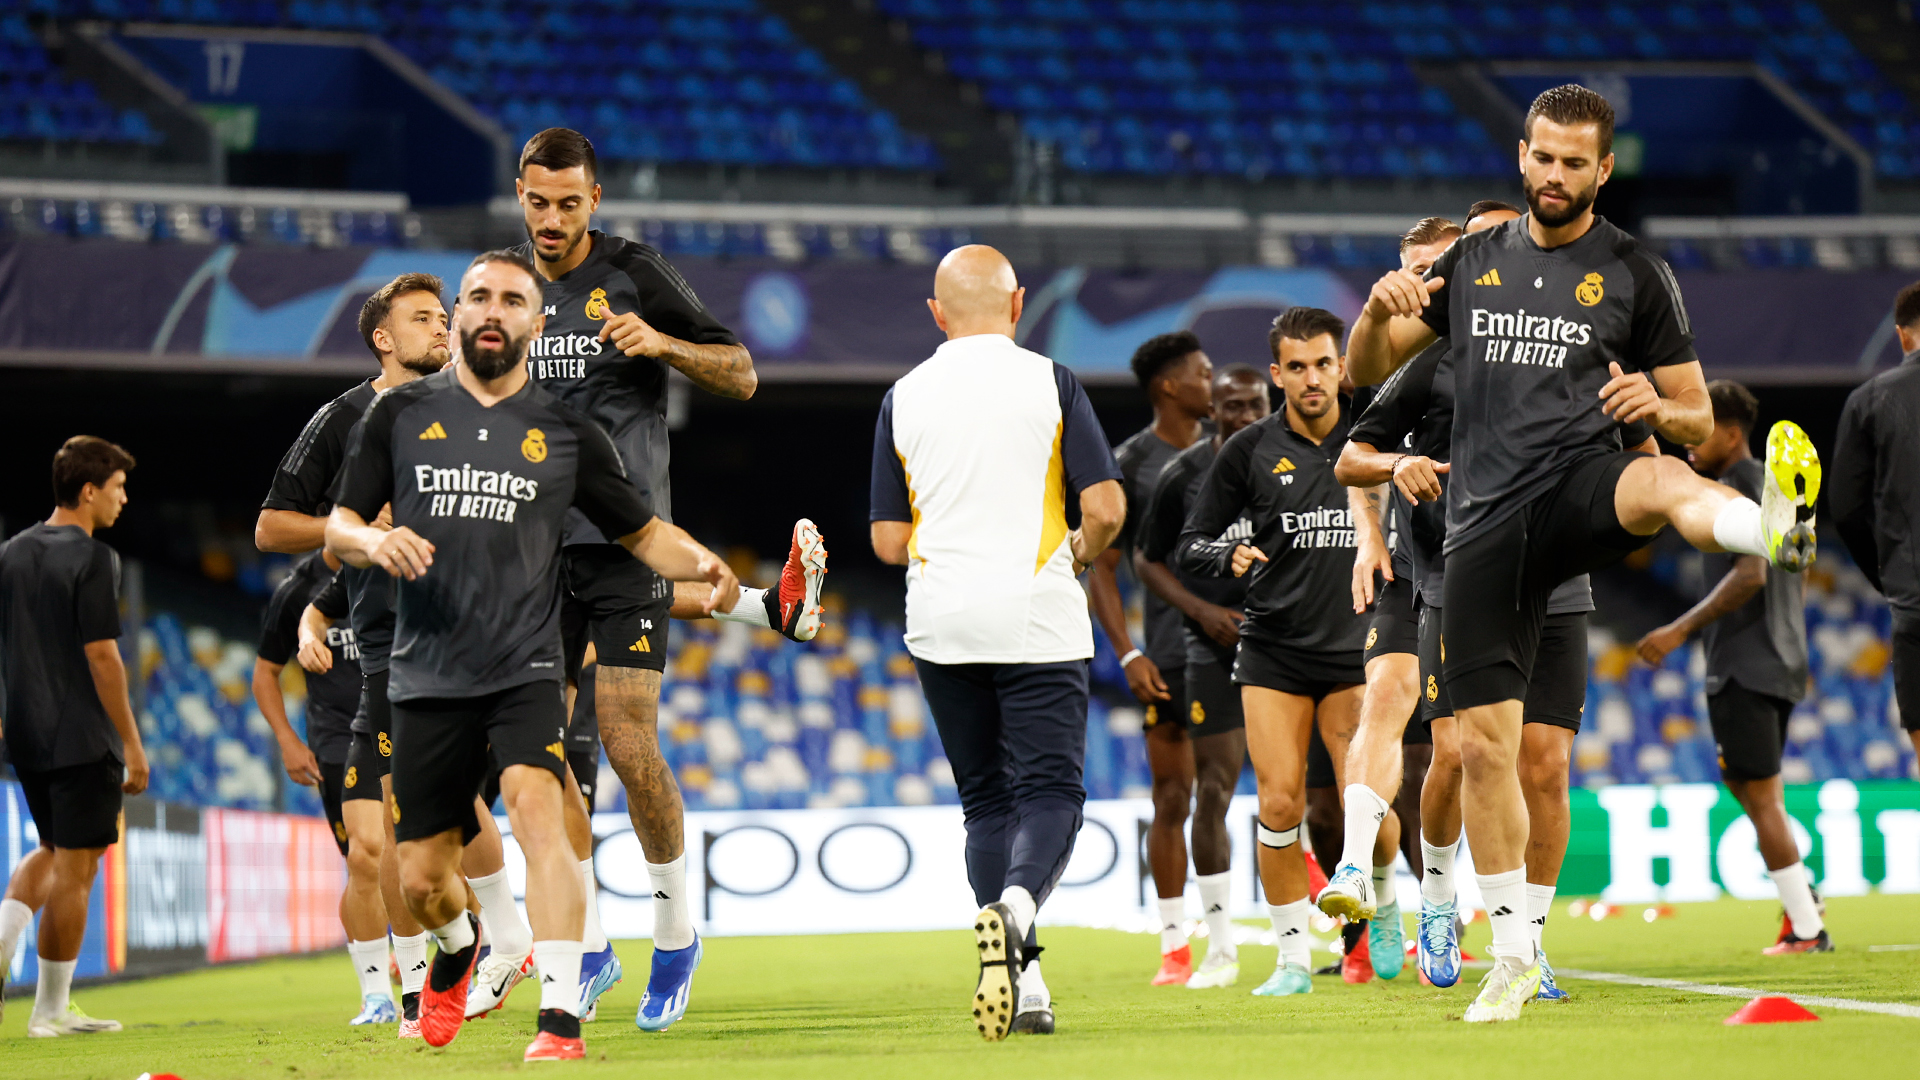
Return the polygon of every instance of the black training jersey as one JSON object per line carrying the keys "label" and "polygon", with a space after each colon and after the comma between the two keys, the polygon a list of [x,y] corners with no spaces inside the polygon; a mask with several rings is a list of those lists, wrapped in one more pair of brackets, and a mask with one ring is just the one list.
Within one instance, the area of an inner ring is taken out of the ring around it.
{"label": "black training jersey", "polygon": [[[1200,599],[1235,610],[1244,608],[1247,582],[1244,578],[1204,576],[1185,571],[1171,562],[1189,512],[1218,454],[1214,437],[1209,436],[1175,455],[1164,467],[1154,489],[1153,500],[1146,508],[1137,539],[1143,559],[1167,565],[1186,588]],[[1189,661],[1203,663],[1218,658],[1220,648],[1196,621],[1182,617],[1184,654]],[[1254,534],[1253,522],[1242,514],[1217,539],[1234,543],[1250,541]]]}
{"label": "black training jersey", "polygon": [[627,536],[654,519],[605,431],[531,380],[512,396],[487,408],[462,387],[452,367],[381,395],[354,433],[339,491],[338,503],[369,518],[390,500],[395,528],[408,527],[435,546],[434,564],[417,581],[398,580],[389,700],[473,697],[540,680],[561,681],[560,549],[567,510],[578,507],[604,535]]}
{"label": "black training jersey", "polygon": [[[1768,565],[1764,587],[1744,605],[1702,628],[1706,665],[1706,691],[1718,694],[1730,681],[1755,692],[1795,702],[1806,696],[1809,667],[1802,575]],[[1735,463],[1719,481],[1756,502],[1761,498],[1764,468],[1759,459],[1750,457]],[[1705,583],[1710,588],[1732,571],[1737,553],[1709,553],[1704,556]]]}
{"label": "black training jersey", "polygon": [[1688,320],[1676,282],[1667,264],[1628,234],[1598,216],[1585,235],[1551,251],[1536,246],[1528,231],[1528,216],[1462,238],[1438,258],[1427,277],[1446,279],[1422,317],[1437,335],[1453,340],[1456,410],[1449,482],[1447,549],[1451,549],[1490,528],[1551,487],[1567,469],[1585,458],[1619,449],[1617,424],[1602,411],[1599,391],[1609,379],[1612,361],[1631,373],[1696,361]]}
{"label": "black training jersey", "polygon": [[[680,273],[653,247],[594,230],[588,234],[592,250],[580,265],[556,281],[542,281],[546,322],[542,335],[529,343],[528,372],[544,389],[599,423],[612,437],[643,496],[659,517],[671,521],[666,391],[668,364],[659,358],[624,355],[610,343],[597,340],[607,315],[634,312],[660,333],[695,344],[737,345],[739,340],[707,311]],[[566,543],[611,543],[583,514],[570,515]],[[536,258],[530,242],[513,249],[532,260]]]}
{"label": "black training jersey", "polygon": [[1826,499],[1835,528],[1867,579],[1885,595],[1903,628],[1920,615],[1920,349],[1906,355],[1897,368],[1877,374],[1850,393],[1841,416],[1834,449],[1825,471]]}
{"label": "black training jersey", "polygon": [[332,508],[331,488],[346,457],[347,442],[353,425],[360,419],[377,395],[370,378],[322,406],[311,418],[277,467],[262,509],[287,510],[314,517],[326,516]]}
{"label": "black training jersey", "polygon": [[[1127,508],[1126,518],[1115,545],[1120,552],[1125,574],[1133,575],[1132,556],[1141,545],[1140,523],[1152,501],[1164,466],[1180,451],[1159,437],[1150,425],[1129,438],[1113,451],[1120,467]],[[1143,653],[1162,669],[1182,666],[1185,654],[1180,612],[1149,590],[1143,590]]]}
{"label": "black training jersey", "polygon": [[[306,741],[319,761],[344,764],[351,739],[351,723],[356,712],[362,679],[355,636],[348,622],[332,617],[327,628],[326,643],[332,655],[332,666],[324,673],[307,672]],[[317,551],[299,559],[271,597],[263,616],[257,655],[268,663],[282,666],[294,661],[298,648],[298,627],[302,611],[337,577]]]}
{"label": "black training jersey", "polygon": [[1353,612],[1350,586],[1355,544],[1354,526],[1345,489],[1334,477],[1334,464],[1348,437],[1345,415],[1318,446],[1292,429],[1283,410],[1253,423],[1227,440],[1201,486],[1183,526],[1172,564],[1195,574],[1231,577],[1231,556],[1237,542],[1222,537],[1243,515],[1254,524],[1252,542],[1270,561],[1254,563],[1248,577],[1242,641],[1313,653],[1360,652],[1368,621]]}
{"label": "black training jersey", "polygon": [[118,603],[120,564],[117,553],[79,527],[35,523],[0,545],[0,724],[4,724],[4,748],[17,771],[45,771],[96,762],[108,757],[124,761],[123,743],[98,695],[84,645],[121,636]]}

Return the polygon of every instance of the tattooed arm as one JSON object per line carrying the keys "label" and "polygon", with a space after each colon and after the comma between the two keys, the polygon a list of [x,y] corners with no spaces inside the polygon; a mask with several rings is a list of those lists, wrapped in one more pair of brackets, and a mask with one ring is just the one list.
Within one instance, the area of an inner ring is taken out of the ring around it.
{"label": "tattooed arm", "polygon": [[632,312],[607,315],[598,339],[609,341],[625,355],[654,357],[665,361],[703,389],[720,396],[738,399],[750,399],[757,387],[757,376],[749,350],[739,344],[696,344],[664,334]]}

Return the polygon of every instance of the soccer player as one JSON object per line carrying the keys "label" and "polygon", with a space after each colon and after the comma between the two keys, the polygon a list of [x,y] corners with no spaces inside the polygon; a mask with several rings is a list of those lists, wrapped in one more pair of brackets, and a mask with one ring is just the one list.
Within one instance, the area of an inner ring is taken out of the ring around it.
{"label": "soccer player", "polygon": [[[1832,951],[1818,896],[1812,888],[1785,811],[1780,766],[1789,718],[1795,703],[1806,696],[1808,657],[1802,580],[1753,555],[1709,555],[1706,564],[1712,591],[1680,617],[1646,634],[1637,644],[1638,656],[1656,667],[1697,632],[1701,635],[1706,657],[1707,705],[1723,779],[1752,822],[1762,857],[1785,911],[1777,941],[1762,951],[1768,956]],[[1751,499],[1760,496],[1764,469],[1748,448],[1759,414],[1758,400],[1740,383],[1720,379],[1707,384],[1715,421],[1712,435],[1687,450],[1694,469]]]}
{"label": "soccer player", "polygon": [[[1232,677],[1241,694],[1247,745],[1258,787],[1258,868],[1280,952],[1275,972],[1253,993],[1264,996],[1310,993],[1308,869],[1298,845],[1304,809],[1303,791],[1310,731],[1318,723],[1339,780],[1363,693],[1365,621],[1353,612],[1349,588],[1355,539],[1345,491],[1333,475],[1333,465],[1348,432],[1338,392],[1345,369],[1339,346],[1346,326],[1337,316],[1321,309],[1295,306],[1276,319],[1269,335],[1272,380],[1286,395],[1284,410],[1252,423],[1224,443],[1184,524],[1172,565],[1189,573],[1220,577],[1248,577],[1245,611]],[[1243,516],[1254,525],[1251,538],[1223,536]]]}
{"label": "soccer player", "polygon": [[0,904],[0,984],[34,912],[42,912],[38,936],[38,985],[27,1028],[29,1038],[121,1031],[120,1022],[89,1017],[70,1000],[71,982],[87,926],[89,896],[103,851],[119,839],[122,795],[142,792],[150,771],[127,691],[127,676],[119,650],[119,556],[93,534],[115,523],[127,502],[126,473],[136,465],[131,454],[104,439],[82,435],[68,439],[52,459],[53,513],[0,545],[0,740],[17,775],[41,845],[15,866]]}
{"label": "soccer player", "polygon": [[876,425],[871,487],[870,541],[881,562],[908,567],[905,641],[955,777],[965,821],[967,878],[981,907],[974,922],[979,970],[970,1016],[983,1037],[996,1042],[1011,1032],[1051,1034],[1056,1022],[1032,935],[1038,911],[1065,870],[1082,819],[1091,627],[1085,596],[1075,579],[1117,536],[1126,515],[1121,473],[1086,395],[1071,371],[1013,343],[1025,295],[1004,255],[988,246],[970,244],[947,253],[937,269],[930,312],[948,340],[888,391]]}
{"label": "soccer player", "polygon": [[1140,543],[1140,519],[1146,514],[1163,468],[1172,457],[1201,439],[1211,410],[1211,363],[1190,330],[1150,338],[1136,349],[1130,365],[1152,408],[1155,420],[1115,448],[1130,513],[1117,542],[1097,557],[1086,582],[1091,606],[1119,658],[1131,692],[1143,704],[1147,758],[1153,786],[1153,817],[1146,843],[1161,922],[1161,964],[1152,985],[1184,985],[1193,969],[1183,927],[1187,860],[1185,827],[1197,769],[1185,722],[1184,651],[1179,610],[1149,589],[1142,599],[1144,641],[1139,649],[1132,643],[1115,573],[1124,559],[1131,560]]}
{"label": "soccer player", "polygon": [[[1136,566],[1146,587],[1182,617],[1183,695],[1169,705],[1163,722],[1148,731],[1150,749],[1157,728],[1175,730],[1188,767],[1185,784],[1163,798],[1156,787],[1156,820],[1163,802],[1179,812],[1173,828],[1177,837],[1193,802],[1192,858],[1208,933],[1208,948],[1202,963],[1184,982],[1191,990],[1233,986],[1240,976],[1230,908],[1231,842],[1226,830],[1226,814],[1247,754],[1244,715],[1231,675],[1243,614],[1245,580],[1183,574],[1168,566],[1192,503],[1226,440],[1270,413],[1267,379],[1248,365],[1233,365],[1217,372],[1212,379],[1211,406],[1217,430],[1173,457],[1163,468],[1138,530]],[[1253,537],[1253,523],[1241,516],[1226,531],[1223,538],[1238,541]],[[1184,852],[1178,868],[1182,891],[1186,870]],[[1162,911],[1163,922],[1179,912]]]}
{"label": "soccer player", "polygon": [[1396,269],[1375,284],[1348,341],[1358,382],[1377,382],[1442,336],[1454,340],[1456,411],[1449,484],[1443,619],[1444,677],[1461,728],[1464,814],[1489,912],[1496,961],[1465,1017],[1470,1023],[1516,1019],[1537,991],[1541,973],[1527,927],[1524,859],[1529,817],[1517,769],[1524,702],[1551,591],[1564,580],[1619,560],[1669,524],[1701,550],[1756,554],[1795,571],[1811,560],[1819,459],[1803,432],[1783,420],[1768,438],[1768,477],[1760,505],[1694,473],[1681,461],[1621,450],[1615,424],[1643,420],[1672,441],[1697,444],[1711,432],[1711,411],[1678,289],[1664,262],[1592,212],[1593,198],[1612,170],[1613,109],[1600,94],[1571,84],[1544,91],[1530,106],[1518,155],[1530,213],[1455,243],[1423,277]]}
{"label": "soccer player", "polygon": [[[340,565],[320,550],[299,558],[274,592],[264,613],[252,680],[255,700],[279,742],[284,767],[291,782],[317,788],[322,806],[343,858],[349,861],[348,883],[340,901],[340,919],[354,950],[350,955],[358,977],[362,1008],[351,1025],[394,1023],[398,1018],[388,979],[387,916],[379,889],[377,857],[350,847],[341,808],[352,722],[362,689],[358,647],[348,620],[329,620],[316,639],[300,634],[300,618],[315,596],[334,580]],[[306,738],[303,743],[287,718],[280,681],[283,670],[296,656],[307,677]]]}
{"label": "soccer player", "polygon": [[1892,315],[1903,358],[1898,367],[1876,375],[1848,395],[1836,441],[1829,497],[1839,534],[1868,580],[1885,595],[1893,611],[1892,658],[1896,698],[1902,726],[1920,755],[1920,571],[1920,558],[1913,553],[1913,522],[1920,514],[1920,393],[1920,281],[1899,291]]}
{"label": "soccer player", "polygon": [[[1409,723],[1418,702],[1417,622],[1409,528],[1403,508],[1385,498],[1385,484],[1349,488],[1349,506],[1356,521],[1356,557],[1351,571],[1354,611],[1373,610],[1365,646],[1366,689],[1357,730],[1348,754],[1341,858],[1317,900],[1322,912],[1367,924],[1370,967],[1383,979],[1396,978],[1404,964],[1404,930],[1392,883],[1393,860],[1403,831],[1394,807],[1408,758],[1408,731],[1426,729]],[[1402,267],[1420,274],[1462,234],[1459,226],[1446,218],[1430,217],[1417,222],[1400,240]],[[1356,399],[1356,414],[1364,418],[1368,406]],[[1343,462],[1355,449],[1351,440],[1341,456]]]}
{"label": "soccer player", "polygon": [[[393,813],[407,907],[440,945],[420,1001],[421,1036],[432,1046],[446,1046],[459,1032],[480,944],[459,869],[462,845],[478,834],[474,795],[493,767],[528,868],[528,903],[542,994],[537,1034],[526,1060],[580,1059],[584,1054],[579,1023],[584,897],[567,821],[563,653],[559,637],[561,536],[569,509],[580,509],[593,525],[668,579],[702,580],[710,585],[710,606],[732,607],[738,585],[726,565],[679,529],[652,515],[605,430],[531,381],[524,360],[543,323],[539,274],[523,253],[493,250],[477,257],[463,276],[458,301],[461,362],[380,396],[355,429],[327,530],[328,548],[351,566],[377,569],[398,578],[389,695],[394,711]],[[389,503],[395,528],[385,531],[368,523]]]}
{"label": "soccer player", "polygon": [[[598,422],[614,438],[655,514],[671,522],[666,388],[670,369],[719,396],[745,400],[758,385],[748,349],[706,310],[684,279],[659,252],[649,246],[588,228],[601,198],[594,145],[578,131],[552,127],[533,136],[521,150],[516,188],[530,240],[516,249],[532,261],[541,276],[547,330],[529,347],[528,371],[546,390]],[[645,855],[655,903],[652,969],[635,1021],[643,1030],[662,1031],[684,1015],[701,952],[690,911],[684,852],[682,799],[658,746],[657,711],[661,676],[666,662],[669,618],[708,618],[710,591],[699,582],[670,585],[575,514],[568,521],[565,562],[570,626],[582,626],[598,652],[594,694],[601,740],[628,796],[628,811]],[[808,641],[819,631],[826,550],[814,523],[803,518],[794,525],[787,564],[775,589],[742,588],[739,606],[712,610],[712,617],[775,629],[795,641]],[[610,949],[587,961],[589,975],[619,962]],[[577,671],[585,640],[577,636],[568,642],[569,671]]]}

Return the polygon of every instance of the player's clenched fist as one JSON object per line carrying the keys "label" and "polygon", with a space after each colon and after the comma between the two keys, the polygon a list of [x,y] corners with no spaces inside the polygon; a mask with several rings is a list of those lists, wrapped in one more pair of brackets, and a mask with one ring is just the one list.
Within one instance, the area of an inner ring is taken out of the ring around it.
{"label": "player's clenched fist", "polygon": [[1445,279],[1437,277],[1427,281],[1411,270],[1397,269],[1389,272],[1376,282],[1370,292],[1366,306],[1369,314],[1376,316],[1390,316],[1411,317],[1418,316],[1429,305],[1432,293],[1444,285]]}
{"label": "player's clenched fist", "polygon": [[667,351],[667,338],[634,313],[613,314],[609,308],[603,304],[600,309],[605,314],[605,322],[598,338],[601,342],[609,341],[625,355],[658,357]]}
{"label": "player's clenched fist", "polygon": [[1449,463],[1437,463],[1425,456],[1408,456],[1400,459],[1394,464],[1391,475],[1395,486],[1409,502],[1416,505],[1424,501],[1437,501],[1443,493],[1438,477],[1451,469]]}
{"label": "player's clenched fist", "polygon": [[385,534],[369,554],[374,564],[393,575],[415,580],[425,575],[433,560],[434,545],[407,527],[399,527]]}
{"label": "player's clenched fist", "polygon": [[1266,555],[1259,549],[1250,545],[1243,544],[1236,546],[1231,558],[1231,567],[1233,576],[1240,577],[1245,575],[1254,562],[1265,562],[1269,561]]}

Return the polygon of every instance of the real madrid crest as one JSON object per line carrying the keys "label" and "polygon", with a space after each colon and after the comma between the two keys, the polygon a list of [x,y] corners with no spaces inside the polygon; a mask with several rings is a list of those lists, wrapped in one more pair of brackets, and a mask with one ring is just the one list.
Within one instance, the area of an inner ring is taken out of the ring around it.
{"label": "real madrid crest", "polygon": [[1590,271],[1575,289],[1576,300],[1584,306],[1591,307],[1597,305],[1604,297],[1604,284],[1602,274]]}
{"label": "real madrid crest", "polygon": [[544,461],[548,452],[545,433],[540,429],[534,428],[528,430],[520,448],[523,455],[529,462],[538,463]]}
{"label": "real madrid crest", "polygon": [[606,290],[602,288],[593,289],[585,306],[585,314],[589,319],[597,321],[603,320],[608,314]]}

